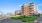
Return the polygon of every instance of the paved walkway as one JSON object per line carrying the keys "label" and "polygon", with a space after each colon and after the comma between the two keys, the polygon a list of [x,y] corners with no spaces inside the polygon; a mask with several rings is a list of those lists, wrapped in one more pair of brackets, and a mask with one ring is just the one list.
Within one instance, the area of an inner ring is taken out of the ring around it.
{"label": "paved walkway", "polygon": [[33,22],[35,23],[42,23],[42,17],[39,17],[38,19]]}

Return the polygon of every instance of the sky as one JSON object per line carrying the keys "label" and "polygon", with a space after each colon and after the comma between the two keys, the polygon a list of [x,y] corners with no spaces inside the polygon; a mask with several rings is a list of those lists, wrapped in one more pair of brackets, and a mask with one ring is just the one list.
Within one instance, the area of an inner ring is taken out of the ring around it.
{"label": "sky", "polygon": [[21,6],[24,4],[31,2],[34,2],[35,4],[38,8],[38,12],[41,13],[42,9],[42,0],[0,0],[0,12],[7,13],[11,12],[15,12],[17,10],[21,10]]}

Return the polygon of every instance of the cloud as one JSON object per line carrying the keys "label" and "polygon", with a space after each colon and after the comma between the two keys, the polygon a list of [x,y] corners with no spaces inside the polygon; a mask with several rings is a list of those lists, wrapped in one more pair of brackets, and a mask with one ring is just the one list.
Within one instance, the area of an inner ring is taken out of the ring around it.
{"label": "cloud", "polygon": [[37,6],[42,6],[42,4],[38,4]]}
{"label": "cloud", "polygon": [[20,8],[22,5],[19,5]]}
{"label": "cloud", "polygon": [[38,10],[38,13],[41,13],[41,10]]}

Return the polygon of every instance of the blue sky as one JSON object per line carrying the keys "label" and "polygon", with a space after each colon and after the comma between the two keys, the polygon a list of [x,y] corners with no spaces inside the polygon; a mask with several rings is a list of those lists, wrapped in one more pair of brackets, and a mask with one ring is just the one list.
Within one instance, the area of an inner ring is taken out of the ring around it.
{"label": "blue sky", "polygon": [[38,12],[40,13],[42,9],[42,0],[0,0],[0,11],[5,12],[3,13],[14,12],[17,10],[20,10],[21,9],[21,5],[25,4],[29,2],[34,2],[36,6],[37,4],[38,8]]}

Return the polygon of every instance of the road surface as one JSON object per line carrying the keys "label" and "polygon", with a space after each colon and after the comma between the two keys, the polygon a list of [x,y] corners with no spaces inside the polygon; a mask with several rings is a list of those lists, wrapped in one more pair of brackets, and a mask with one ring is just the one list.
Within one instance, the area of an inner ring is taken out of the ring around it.
{"label": "road surface", "polygon": [[16,20],[8,18],[6,19],[5,19],[1,21],[0,22],[1,23],[31,23],[29,22],[23,22],[20,20]]}

